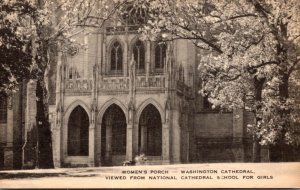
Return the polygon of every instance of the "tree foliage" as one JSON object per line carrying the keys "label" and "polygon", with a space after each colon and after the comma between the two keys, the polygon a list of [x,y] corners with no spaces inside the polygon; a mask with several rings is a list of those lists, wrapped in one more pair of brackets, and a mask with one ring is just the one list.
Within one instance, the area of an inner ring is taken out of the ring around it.
{"label": "tree foliage", "polygon": [[48,75],[51,59],[56,56],[57,52],[59,51],[64,53],[74,46],[79,44],[74,41],[73,36],[91,27],[98,28],[115,12],[116,8],[122,4],[122,2],[115,1],[95,0],[2,0],[1,5],[2,11],[0,16],[4,20],[1,24],[1,31],[6,29],[8,32],[1,36],[1,48],[4,47],[5,55],[8,55],[1,69],[1,80],[5,81],[4,89],[12,85],[11,81],[15,79],[21,79],[25,75],[36,81],[36,98],[37,102],[36,125],[37,134],[36,151],[36,167],[45,168],[53,167],[52,155],[51,134],[49,119],[48,96]]}
{"label": "tree foliage", "polygon": [[199,49],[199,55],[201,60],[199,64],[199,71],[202,82],[202,88],[201,93],[208,96],[211,103],[216,107],[229,110],[240,108],[253,112],[256,118],[255,122],[248,125],[254,136],[261,144],[299,143],[299,126],[295,125],[299,120],[299,111],[297,114],[294,97],[289,92],[289,85],[295,78],[297,74],[296,70],[299,66],[300,52],[299,46],[300,38],[300,3],[296,0],[285,1],[269,0],[237,0],[225,1],[203,0],[194,1],[190,0],[177,1],[163,0],[148,0],[150,16],[148,20],[148,25],[143,28],[144,38],[153,39],[159,37],[166,40],[183,39],[190,39]]}
{"label": "tree foliage", "polygon": [[19,30],[23,23],[20,22],[21,19],[26,17],[27,13],[31,11],[31,6],[27,3],[22,1],[16,2],[13,4],[8,4],[6,1],[2,0],[0,2],[0,67],[0,92],[8,94],[8,91],[15,89],[16,84],[17,84],[25,78],[29,78],[31,61],[32,58],[30,50],[30,44],[28,43],[28,39],[26,39],[26,35]]}

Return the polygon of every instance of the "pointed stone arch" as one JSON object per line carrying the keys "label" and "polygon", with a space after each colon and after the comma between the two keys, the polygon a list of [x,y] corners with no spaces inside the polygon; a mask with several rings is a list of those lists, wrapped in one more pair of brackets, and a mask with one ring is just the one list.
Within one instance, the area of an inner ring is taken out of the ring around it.
{"label": "pointed stone arch", "polygon": [[119,42],[121,44],[123,51],[125,48],[125,44],[120,37],[116,36],[114,37],[108,41],[107,46],[107,51],[110,52],[112,46],[115,42]]}
{"label": "pointed stone arch", "polygon": [[91,122],[91,114],[89,106],[87,106],[87,104],[81,100],[76,100],[69,105],[64,113],[64,124],[66,123],[71,113],[77,106],[81,106],[87,113],[89,117],[89,122]]}
{"label": "pointed stone arch", "polygon": [[[90,122],[91,124],[91,114],[89,106],[87,106],[87,104],[81,100],[76,100],[69,105],[64,113],[63,120],[62,138],[62,153],[64,162],[65,162],[68,156],[68,141],[67,143],[68,137],[68,124],[70,116],[74,109],[78,106],[79,106],[87,113],[89,122],[89,128],[91,127]],[[89,144],[91,143],[90,140],[92,140],[93,139],[89,139]]]}
{"label": "pointed stone arch", "polygon": [[146,50],[146,42],[141,40],[140,38],[141,37],[137,35],[137,36],[134,37],[130,40],[129,45],[129,51],[131,55],[133,50],[133,45],[138,41],[140,40],[143,44],[145,48],[145,52]]}
{"label": "pointed stone arch", "polygon": [[98,114],[97,119],[98,124],[102,122],[103,116],[105,112],[111,105],[115,104],[121,108],[124,113],[126,118],[126,122],[128,122],[128,116],[127,112],[128,114],[127,108],[122,102],[115,98],[113,98],[109,100],[105,102],[105,103],[100,109]]}
{"label": "pointed stone arch", "polygon": [[89,154],[89,117],[87,113],[83,107],[79,105],[72,110],[68,119],[67,134],[67,152],[68,156],[88,156]]}
{"label": "pointed stone arch", "polygon": [[139,120],[139,119],[143,110],[150,104],[152,104],[159,112],[161,117],[162,123],[165,123],[165,116],[163,107],[155,100],[151,98],[150,98],[146,100],[141,103],[137,110],[135,119],[138,124]]}
{"label": "pointed stone arch", "polygon": [[163,146],[162,135],[163,131],[162,124],[162,120],[161,115],[158,109],[151,103],[150,102],[143,110],[139,118],[138,131],[138,150],[139,154],[143,153],[150,156],[162,156],[162,144]]}

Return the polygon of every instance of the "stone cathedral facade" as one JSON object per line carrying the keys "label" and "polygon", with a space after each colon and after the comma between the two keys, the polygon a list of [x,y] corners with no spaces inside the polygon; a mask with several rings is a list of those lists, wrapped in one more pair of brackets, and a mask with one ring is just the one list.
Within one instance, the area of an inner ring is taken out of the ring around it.
{"label": "stone cathedral facade", "polygon": [[[197,68],[200,58],[204,53],[196,49],[192,43],[186,40],[179,40],[163,43],[159,41],[142,41],[137,30],[138,26],[133,24],[123,23],[116,19],[108,22],[103,28],[86,30],[78,33],[76,40],[85,47],[70,50],[67,54],[59,52],[52,59],[48,77],[50,94],[49,98],[53,153],[55,167],[102,166],[111,166],[122,165],[123,161],[133,159],[137,155],[144,153],[148,159],[148,164],[160,164],[222,162],[249,162],[252,158],[252,150],[251,138],[246,131],[246,125],[253,120],[252,114],[239,110],[221,113],[212,109],[206,99],[198,93],[201,87],[201,82],[198,77]],[[1,146],[0,155],[2,168],[21,168],[34,166],[34,153],[36,145],[29,140],[35,135],[30,133],[35,126],[35,83],[31,82],[22,85],[19,92],[8,101],[2,101],[0,110]],[[262,149],[262,155],[267,155],[267,149]],[[263,156],[261,161],[268,161],[267,156]],[[12,109],[9,104],[13,104],[16,108]]]}
{"label": "stone cathedral facade", "polygon": [[[52,125],[54,162],[56,167],[121,165],[125,160],[131,160],[137,155],[144,153],[148,159],[148,164],[164,164],[198,162],[243,161],[248,159],[244,147],[244,116],[240,110],[235,113],[219,113],[211,109],[205,100],[198,92],[200,88],[200,82],[197,76],[197,67],[199,59],[197,50],[192,43],[186,40],[179,40],[163,43],[159,41],[142,41],[138,32],[138,25],[125,23],[117,19],[111,21],[104,27],[97,30],[93,29],[78,33],[76,41],[84,45],[84,48],[74,49],[68,53],[58,53],[57,58],[50,74],[50,108]],[[211,149],[216,150],[213,154]]]}

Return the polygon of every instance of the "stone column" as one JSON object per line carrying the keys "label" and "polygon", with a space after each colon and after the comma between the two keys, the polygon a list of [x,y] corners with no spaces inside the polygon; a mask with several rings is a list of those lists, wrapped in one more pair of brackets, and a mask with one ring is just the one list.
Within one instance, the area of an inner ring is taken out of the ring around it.
{"label": "stone column", "polygon": [[106,123],[106,146],[105,144],[106,149],[104,150],[106,150],[105,155],[105,160],[106,164],[109,164],[110,166],[112,159],[112,126],[110,121],[108,120],[109,122]]}
{"label": "stone column", "polygon": [[170,164],[170,129],[169,122],[162,125],[162,163],[165,164]]}
{"label": "stone column", "polygon": [[95,123],[92,123],[89,128],[89,165],[90,167],[94,167],[95,165]]}
{"label": "stone column", "polygon": [[[138,129],[138,125],[135,120],[135,115],[134,94],[134,86],[131,86],[131,91],[130,93],[132,97],[129,103],[128,116],[127,130],[126,149],[126,160],[133,160],[134,156],[138,154],[138,134],[139,130]],[[130,72],[131,74],[129,75],[132,75],[132,71]],[[130,80],[133,80],[134,82],[134,78]],[[132,84],[131,82],[131,85],[134,85],[134,83]]]}
{"label": "stone column", "polygon": [[133,124],[127,124],[127,132],[126,136],[127,134],[126,141],[126,160],[132,160],[133,158],[133,141],[132,143],[133,139]]}
{"label": "stone column", "polygon": [[235,162],[243,162],[244,160],[244,154],[243,137],[243,127],[244,129],[243,120],[244,122],[243,110],[241,109],[234,109],[233,112],[233,135],[232,150],[235,158]]}
{"label": "stone column", "polygon": [[172,135],[171,133],[172,141],[172,163],[178,164],[181,163],[181,130],[179,122],[180,112],[177,110],[172,110],[172,119],[169,121],[172,122]]}
{"label": "stone column", "polygon": [[101,147],[102,145],[102,137],[101,135],[102,123],[97,123],[97,125],[95,131],[95,135],[96,133],[95,138],[96,138],[95,143],[96,141],[95,150],[95,165],[97,166],[101,166],[103,165],[101,157],[102,151]]}

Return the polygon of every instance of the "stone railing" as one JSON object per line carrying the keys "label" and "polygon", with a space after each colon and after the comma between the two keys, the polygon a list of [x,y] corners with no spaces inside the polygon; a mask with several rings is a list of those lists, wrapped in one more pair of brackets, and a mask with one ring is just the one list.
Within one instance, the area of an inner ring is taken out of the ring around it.
{"label": "stone railing", "polygon": [[100,90],[128,90],[129,88],[129,78],[127,77],[105,77],[100,81],[98,86]]}
{"label": "stone railing", "polygon": [[162,75],[158,75],[154,76],[150,76],[148,77],[148,81],[146,81],[146,77],[144,76],[137,76],[136,81],[136,88],[164,88],[165,86],[165,77]]}
{"label": "stone railing", "polygon": [[125,27],[123,26],[113,26],[111,27],[107,27],[106,30],[107,35],[118,34],[124,33],[125,31]]}
{"label": "stone railing", "polygon": [[65,81],[65,91],[68,92],[74,92],[91,93],[92,87],[92,80],[88,79],[68,79],[66,80]]}
{"label": "stone railing", "polygon": [[127,32],[128,33],[136,33],[140,27],[139,25],[123,25],[121,26],[110,26],[106,27],[106,34],[109,35],[122,34]]}

